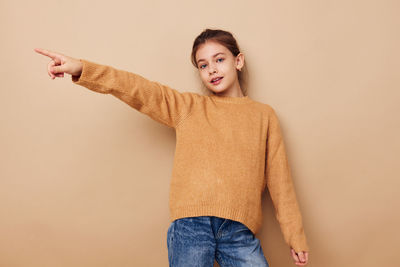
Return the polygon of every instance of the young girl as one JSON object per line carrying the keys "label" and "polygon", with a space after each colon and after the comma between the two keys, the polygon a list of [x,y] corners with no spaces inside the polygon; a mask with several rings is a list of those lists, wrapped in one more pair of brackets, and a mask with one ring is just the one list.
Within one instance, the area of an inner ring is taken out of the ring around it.
{"label": "young girl", "polygon": [[290,247],[291,255],[296,265],[303,266],[307,264],[309,250],[302,224],[302,217],[299,209],[287,159],[279,121],[275,111],[270,105],[258,102],[243,93],[241,86],[241,71],[244,65],[244,56],[240,51],[236,41],[231,33],[221,30],[205,29],[194,41],[191,58],[193,64],[198,70],[199,76],[210,94],[204,95],[188,92],[180,92],[158,82],[148,80],[140,75],[82,59],[77,59],[43,49],[35,49],[35,51],[51,58],[47,68],[50,78],[64,77],[64,73],[70,74],[73,82],[96,92],[113,95],[140,112],[163,124],[175,129],[176,133],[176,149],[171,181],[169,202],[171,223],[167,233],[168,258],[170,266],[213,266],[215,259],[221,267],[230,266],[269,266],[261,247],[260,240],[254,236],[262,225],[262,193],[268,188],[285,241]]}

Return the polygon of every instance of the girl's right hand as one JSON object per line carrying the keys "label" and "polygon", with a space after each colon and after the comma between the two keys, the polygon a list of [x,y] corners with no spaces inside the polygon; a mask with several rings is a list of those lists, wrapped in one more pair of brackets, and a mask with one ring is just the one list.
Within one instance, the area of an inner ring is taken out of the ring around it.
{"label": "girl's right hand", "polygon": [[51,60],[48,64],[47,69],[49,76],[53,79],[56,77],[64,77],[64,73],[67,73],[73,76],[80,76],[82,72],[82,68],[83,66],[82,62],[78,59],[66,56],[62,54],[39,48],[35,48],[34,51],[43,55],[47,56],[51,58]]}

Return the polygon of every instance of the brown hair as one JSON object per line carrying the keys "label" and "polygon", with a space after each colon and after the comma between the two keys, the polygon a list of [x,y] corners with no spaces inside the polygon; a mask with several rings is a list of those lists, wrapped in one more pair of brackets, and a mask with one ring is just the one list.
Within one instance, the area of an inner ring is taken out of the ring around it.
{"label": "brown hair", "polygon": [[[198,35],[194,41],[192,49],[191,57],[191,61],[194,66],[198,68],[196,61],[196,53],[200,45],[204,44],[208,41],[214,41],[226,47],[233,55],[235,58],[240,52],[240,50],[236,40],[230,32],[219,29],[211,29],[207,28]],[[244,78],[241,71],[237,70],[238,78],[240,84],[244,95],[246,95],[244,90],[243,90],[242,86],[244,82]],[[244,65],[243,70],[246,69]]]}

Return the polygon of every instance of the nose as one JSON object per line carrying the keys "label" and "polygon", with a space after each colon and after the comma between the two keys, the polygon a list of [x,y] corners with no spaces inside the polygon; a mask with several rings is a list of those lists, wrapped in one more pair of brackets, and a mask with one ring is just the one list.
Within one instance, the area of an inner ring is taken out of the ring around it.
{"label": "nose", "polygon": [[209,71],[210,74],[217,73],[217,68],[215,64],[210,64]]}

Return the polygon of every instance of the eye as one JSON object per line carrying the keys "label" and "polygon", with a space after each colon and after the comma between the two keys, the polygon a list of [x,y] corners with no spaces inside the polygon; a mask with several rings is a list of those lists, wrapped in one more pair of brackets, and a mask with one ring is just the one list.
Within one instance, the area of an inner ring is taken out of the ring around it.
{"label": "eye", "polygon": [[225,59],[223,58],[218,58],[217,61],[219,62],[221,62]]}
{"label": "eye", "polygon": [[203,69],[206,65],[207,64],[204,64],[200,65],[200,68]]}

